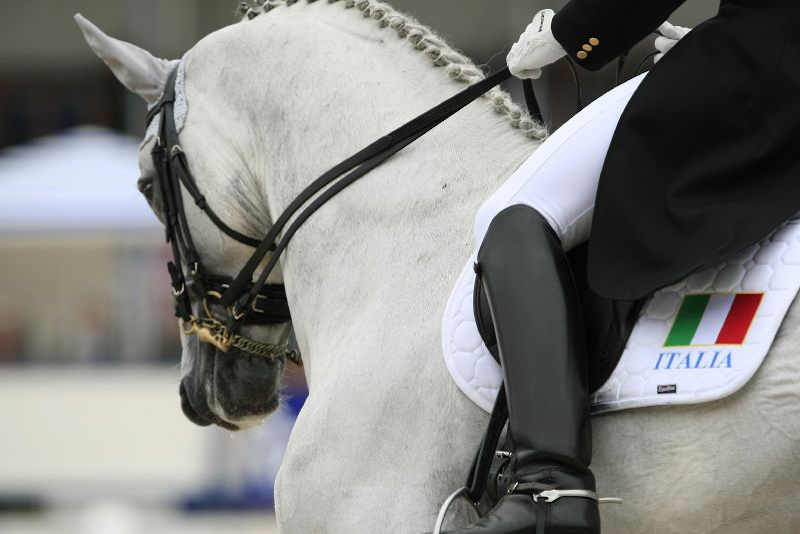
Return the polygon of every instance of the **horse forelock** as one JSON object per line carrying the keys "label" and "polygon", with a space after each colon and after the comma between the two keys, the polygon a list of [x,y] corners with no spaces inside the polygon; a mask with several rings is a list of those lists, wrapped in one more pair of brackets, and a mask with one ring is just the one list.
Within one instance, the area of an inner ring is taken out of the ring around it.
{"label": "horse forelock", "polygon": [[[381,28],[391,32],[412,44],[412,49],[424,55],[430,62],[433,67],[443,68],[448,77],[454,81],[469,84],[478,82],[486,77],[483,71],[470,59],[452,47],[449,43],[430,28],[420,23],[409,15],[398,11],[387,3],[373,0],[322,0],[329,4],[338,4],[347,9],[354,8],[364,16],[360,18],[374,22]],[[528,138],[540,141],[547,137],[547,130],[543,124],[532,119],[529,114],[513,101],[508,93],[496,87],[482,96],[497,112],[505,117],[512,127],[520,131]],[[240,3],[238,11],[246,21],[280,6],[290,7],[302,0],[247,0]],[[303,0],[307,3],[313,3],[320,0]]]}

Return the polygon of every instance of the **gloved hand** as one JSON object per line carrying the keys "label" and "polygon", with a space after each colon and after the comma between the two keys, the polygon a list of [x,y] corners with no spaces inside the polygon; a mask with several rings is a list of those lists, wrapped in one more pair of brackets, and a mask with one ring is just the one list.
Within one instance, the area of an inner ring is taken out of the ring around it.
{"label": "gloved hand", "polygon": [[672,25],[668,22],[664,22],[656,31],[661,35],[655,40],[655,47],[659,52],[654,58],[654,63],[656,63],[682,38],[692,30],[690,28]]}
{"label": "gloved hand", "polygon": [[526,78],[537,79],[541,76],[541,69],[566,55],[566,52],[554,37],[551,30],[551,21],[555,14],[553,10],[545,9],[536,14],[532,22],[511,49],[507,57],[507,63],[513,75],[519,78],[526,79]]}

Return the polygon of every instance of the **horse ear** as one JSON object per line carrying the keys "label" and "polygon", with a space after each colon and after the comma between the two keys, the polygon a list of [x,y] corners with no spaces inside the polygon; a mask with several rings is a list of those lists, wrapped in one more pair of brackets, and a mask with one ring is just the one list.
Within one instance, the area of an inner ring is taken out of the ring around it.
{"label": "horse ear", "polygon": [[123,85],[133,92],[137,94],[150,104],[154,103],[159,99],[171,69],[175,62],[157,58],[148,52],[132,44],[109,37],[96,26],[80,14],[76,14],[74,18],[81,30],[87,42],[97,56],[104,61]]}

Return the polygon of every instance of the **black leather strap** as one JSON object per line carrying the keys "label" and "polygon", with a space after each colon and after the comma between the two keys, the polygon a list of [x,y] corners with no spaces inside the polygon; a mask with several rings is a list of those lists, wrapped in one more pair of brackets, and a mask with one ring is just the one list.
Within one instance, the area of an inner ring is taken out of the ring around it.
{"label": "black leather strap", "polygon": [[[210,206],[200,191],[189,169],[187,160],[179,143],[177,129],[174,116],[175,84],[178,67],[175,67],[171,72],[167,81],[163,100],[150,111],[160,110],[162,123],[160,128],[161,134],[159,138],[168,160],[167,164],[175,177],[181,182],[196,204],[213,222],[222,232],[235,240],[252,247],[257,247],[261,241],[243,234],[231,228],[220,219]],[[177,194],[180,192],[177,188],[173,193]],[[179,213],[184,213],[181,205]],[[176,198],[176,202],[182,203],[180,199]]]}
{"label": "black leather strap", "polygon": [[261,242],[260,240],[247,236],[229,227],[210,207],[204,195],[201,194],[188,167],[188,163],[182,149],[176,151],[170,158],[178,161],[175,167],[178,177],[186,190],[193,199],[195,203],[211,220],[217,228],[230,237],[235,240],[251,247],[256,248]]}
{"label": "black leather strap", "polygon": [[[289,307],[284,285],[274,284],[263,287],[252,302],[250,312],[248,316],[248,324],[277,324],[288,322],[291,318]],[[228,288],[233,279],[214,275],[205,277],[209,296],[213,300],[217,299],[216,295],[222,295]],[[252,288],[248,287],[248,291]]]}
{"label": "black leather strap", "polygon": [[[148,128],[156,116],[160,114],[164,106],[169,103],[174,103],[175,99],[174,88],[175,75],[173,77],[171,72],[165,86],[165,93],[159,101],[147,112],[145,121]],[[170,95],[165,94],[170,91]],[[174,72],[178,72],[176,68]]]}
{"label": "black leather strap", "polygon": [[537,520],[536,527],[536,534],[546,534],[546,525],[548,520],[547,513],[547,508],[548,504],[543,498],[536,503],[537,510],[536,516]]}
{"label": "black leather strap", "polygon": [[523,87],[524,95],[529,114],[534,121],[542,122],[542,114],[534,91],[533,84],[531,79],[525,79],[523,82]]}
{"label": "black leather strap", "polygon": [[508,419],[508,409],[505,386],[501,383],[495,402],[488,426],[481,443],[467,479],[467,495],[470,500],[475,503],[479,502],[485,491],[488,481],[488,477],[501,435]]}

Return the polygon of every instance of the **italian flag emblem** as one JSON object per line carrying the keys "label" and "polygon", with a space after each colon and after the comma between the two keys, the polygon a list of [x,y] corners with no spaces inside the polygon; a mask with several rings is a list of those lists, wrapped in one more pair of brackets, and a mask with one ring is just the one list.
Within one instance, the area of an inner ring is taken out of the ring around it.
{"label": "italian flag emblem", "polygon": [[664,347],[685,346],[742,345],[763,298],[764,293],[740,293],[738,294],[698,294],[685,296]]}

